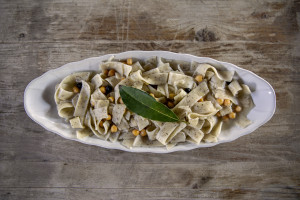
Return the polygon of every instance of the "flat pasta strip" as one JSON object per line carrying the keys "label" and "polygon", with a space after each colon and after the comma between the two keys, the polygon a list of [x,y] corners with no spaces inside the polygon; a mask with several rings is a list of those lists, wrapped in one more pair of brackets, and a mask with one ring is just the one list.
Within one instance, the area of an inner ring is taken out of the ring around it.
{"label": "flat pasta strip", "polygon": [[156,136],[156,139],[160,142],[165,145],[166,143],[167,138],[168,138],[178,125],[178,123],[169,122],[165,122],[160,129]]}
{"label": "flat pasta strip", "polygon": [[140,131],[146,127],[150,124],[149,120],[143,117],[136,114],[135,113],[134,117],[137,122],[137,124],[139,131]]}
{"label": "flat pasta strip", "polygon": [[160,129],[159,127],[153,126],[148,126],[146,130],[147,135],[149,140],[155,140],[156,136]]}
{"label": "flat pasta strip", "polygon": [[176,136],[171,139],[170,141],[171,145],[172,143],[176,144],[181,142],[185,142],[186,140],[186,134],[183,132],[179,132]]}
{"label": "flat pasta strip", "polygon": [[72,103],[66,102],[62,102],[57,105],[58,115],[63,118],[67,119],[73,117],[74,112],[74,108]]}
{"label": "flat pasta strip", "polygon": [[234,96],[235,96],[239,93],[238,92],[242,90],[242,88],[239,83],[235,80],[231,82],[228,86],[229,89],[233,95]]}
{"label": "flat pasta strip", "polygon": [[203,125],[201,130],[206,134],[210,133],[213,128],[217,122],[217,118],[214,116],[209,116],[205,121]]}
{"label": "flat pasta strip", "polygon": [[209,90],[206,83],[204,82],[202,82],[194,89],[181,100],[173,109],[174,112],[178,111],[178,107],[183,106],[188,106],[192,107],[197,101],[209,92]]}
{"label": "flat pasta strip", "polygon": [[76,117],[69,120],[69,121],[71,125],[72,128],[84,128],[84,124],[83,126],[82,119],[80,117]]}
{"label": "flat pasta strip", "polygon": [[197,102],[193,105],[192,110],[193,112],[201,114],[207,114],[214,113],[214,114],[218,111],[211,102],[212,101],[206,101],[202,102]]}
{"label": "flat pasta strip", "polygon": [[91,83],[94,84],[95,88],[99,88],[103,83],[103,80],[99,74],[97,74],[91,79]]}
{"label": "flat pasta strip", "polygon": [[251,92],[248,86],[244,84],[242,84],[241,87],[242,87],[242,91],[239,93],[241,93],[239,99],[240,97],[240,104],[243,108],[243,109],[238,115],[235,121],[237,125],[243,128],[247,127],[248,126],[252,123],[247,117],[248,114],[254,106],[255,106],[253,101],[251,97]]}
{"label": "flat pasta strip", "polygon": [[91,105],[95,105],[97,100],[107,100],[107,97],[101,92],[99,88],[97,88],[92,94],[90,100]]}
{"label": "flat pasta strip", "polygon": [[126,108],[127,107],[123,104],[118,104],[113,107],[112,115],[112,119],[113,123],[117,125],[120,124],[121,120],[122,119],[124,114],[125,114]]}
{"label": "flat pasta strip", "polygon": [[85,116],[85,112],[86,113],[89,101],[91,92],[90,87],[88,83],[84,81],[82,81],[82,86],[78,100],[75,108],[74,115],[74,116],[78,116],[82,117]]}
{"label": "flat pasta strip", "polygon": [[234,71],[220,71],[218,72],[216,68],[209,64],[205,64],[206,63],[202,64],[198,64],[196,69],[193,75],[194,75],[194,76],[199,74],[203,76],[205,76],[206,72],[208,71],[206,70],[212,70],[219,79],[226,81],[231,81],[233,77],[234,73]]}
{"label": "flat pasta strip", "polygon": [[204,133],[200,130],[196,128],[191,126],[187,126],[184,130],[183,128],[183,132],[187,135],[190,136],[191,139],[197,144],[199,144],[203,137],[204,137]]}
{"label": "flat pasta strip", "polygon": [[184,129],[187,125],[186,123],[182,122],[181,122],[169,136],[166,141],[166,143],[168,143],[175,137],[176,137],[177,134]]}
{"label": "flat pasta strip", "polygon": [[217,89],[215,92],[215,98],[226,99],[227,99],[231,100],[234,104],[238,104],[238,102],[237,98],[232,95],[231,92],[230,92],[227,90],[221,89]]}
{"label": "flat pasta strip", "polygon": [[222,121],[219,121],[214,127],[210,134],[205,134],[204,138],[203,139],[204,142],[209,143],[213,143],[218,142],[218,136],[220,135],[223,123]]}
{"label": "flat pasta strip", "polygon": [[111,132],[108,139],[110,140],[108,141],[115,142],[118,140],[120,133],[120,131],[112,133]]}
{"label": "flat pasta strip", "polygon": [[128,77],[129,73],[131,72],[132,68],[130,65],[127,65],[123,63],[119,62],[108,62],[101,64],[101,66],[100,67],[103,73],[104,70],[108,70],[113,69],[118,73],[119,73],[120,76],[123,76]]}
{"label": "flat pasta strip", "polygon": [[76,137],[79,139],[83,139],[87,137],[89,137],[93,135],[93,131],[92,133],[91,129],[87,128],[83,128],[85,129],[77,130],[76,133]]}
{"label": "flat pasta strip", "polygon": [[176,72],[172,71],[174,72],[169,72],[168,84],[171,85],[182,88],[192,88],[192,87],[194,83],[193,77],[189,76]]}

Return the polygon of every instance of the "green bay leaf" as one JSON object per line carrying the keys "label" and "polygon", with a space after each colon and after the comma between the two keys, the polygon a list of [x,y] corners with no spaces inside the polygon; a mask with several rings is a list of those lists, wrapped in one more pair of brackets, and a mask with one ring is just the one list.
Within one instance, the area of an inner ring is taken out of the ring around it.
{"label": "green bay leaf", "polygon": [[126,86],[120,85],[122,86],[119,86],[120,95],[124,103],[129,110],[145,118],[158,121],[165,122],[178,122],[179,120],[175,113],[171,110],[165,105],[161,103],[156,101],[155,98],[154,98],[145,92],[141,90],[132,87]]}

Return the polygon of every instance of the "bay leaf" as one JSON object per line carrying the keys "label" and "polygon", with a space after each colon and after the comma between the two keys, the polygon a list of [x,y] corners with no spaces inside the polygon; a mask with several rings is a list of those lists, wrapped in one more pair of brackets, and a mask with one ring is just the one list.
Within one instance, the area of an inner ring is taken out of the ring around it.
{"label": "bay leaf", "polygon": [[120,85],[119,88],[120,95],[124,103],[129,110],[145,118],[158,121],[165,122],[178,122],[179,120],[175,113],[171,110],[165,105],[161,103],[156,101],[155,98],[154,98],[147,93],[141,90],[132,87]]}

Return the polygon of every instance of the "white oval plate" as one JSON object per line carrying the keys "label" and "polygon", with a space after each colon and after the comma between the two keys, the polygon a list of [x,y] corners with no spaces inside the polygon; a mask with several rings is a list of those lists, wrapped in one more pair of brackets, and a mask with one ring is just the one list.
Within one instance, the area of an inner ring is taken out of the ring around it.
{"label": "white oval plate", "polygon": [[[183,151],[205,147],[210,147],[222,143],[230,142],[242,136],[249,134],[270,120],[275,111],[276,105],[276,99],[274,90],[268,82],[250,71],[240,68],[230,63],[223,62],[204,57],[197,57],[192,55],[176,53],[164,51],[130,51],[117,54],[112,54],[90,58],[76,62],[69,63],[58,68],[47,72],[29,83],[25,90],[24,97],[24,105],[27,115],[34,121],[46,129],[67,139],[73,140],[90,145],[94,145],[110,149],[117,149],[132,152],[140,152],[167,153],[177,151]],[[245,84],[247,84],[253,92],[252,96],[255,106],[247,116],[253,123],[244,129],[237,127],[233,127],[221,132],[218,143],[200,143],[199,145],[193,144],[180,144],[169,150],[164,147],[140,148],[136,148],[128,149],[117,142],[113,143],[99,139],[95,136],[85,138],[83,141],[76,138],[75,130],[70,127],[70,125],[58,116],[56,106],[54,100],[54,91],[55,85],[59,83],[62,79],[73,72],[84,71],[99,71],[99,64],[103,61],[107,59],[113,55],[118,59],[135,58],[143,60],[153,56],[157,56],[168,59],[188,61],[195,61],[201,63],[209,63],[216,66],[223,66],[229,70],[234,70],[238,74]]]}

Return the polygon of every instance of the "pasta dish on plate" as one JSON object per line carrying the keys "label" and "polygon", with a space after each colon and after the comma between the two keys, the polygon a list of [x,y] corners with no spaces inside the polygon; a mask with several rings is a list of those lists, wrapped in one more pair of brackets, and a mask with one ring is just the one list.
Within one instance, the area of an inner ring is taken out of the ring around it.
{"label": "pasta dish on plate", "polygon": [[[99,72],[76,72],[64,78],[55,88],[55,100],[59,116],[67,121],[76,132],[77,138],[94,137],[112,142],[119,142],[127,148],[164,146],[168,149],[187,142],[197,145],[201,142],[208,143],[217,142],[225,124],[246,128],[251,122],[246,116],[254,106],[251,96],[251,92],[248,86],[242,83],[234,71],[230,71],[213,66],[207,63],[186,62],[153,57],[146,60],[136,60],[132,57],[125,60],[117,60],[113,57],[100,64]],[[134,104],[134,102],[126,102],[119,90],[121,85],[136,89],[145,93],[145,97],[163,105],[178,117],[178,121],[155,120],[139,115],[135,110],[129,109],[129,103]]]}

